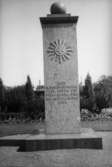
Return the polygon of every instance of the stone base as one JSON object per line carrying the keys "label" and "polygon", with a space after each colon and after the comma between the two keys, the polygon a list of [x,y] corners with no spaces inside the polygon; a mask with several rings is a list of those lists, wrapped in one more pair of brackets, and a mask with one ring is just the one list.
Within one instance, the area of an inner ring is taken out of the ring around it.
{"label": "stone base", "polygon": [[70,139],[69,138],[65,139],[48,139],[42,140],[44,139],[40,140],[26,140],[24,144],[21,145],[18,151],[26,151],[24,152],[39,151],[51,150],[62,149],[102,149],[102,138],[80,138],[78,139],[74,138]]}
{"label": "stone base", "polygon": [[18,135],[2,137],[0,139],[0,146],[17,146],[19,147],[18,151],[25,151],[25,152],[47,150],[65,149],[103,149],[102,138],[103,137],[98,136],[97,137],[95,133],[92,129],[82,128],[80,134],[64,134],[48,135],[44,134],[34,135],[29,134],[23,135]]}
{"label": "stone base", "polygon": [[37,151],[48,150],[65,149],[102,149],[103,147],[102,142],[102,138],[97,136],[95,136],[95,133],[89,129],[89,132],[85,132],[80,134],[69,134],[59,135],[48,135],[42,134],[34,136],[32,136],[25,140],[24,142],[20,147],[18,151]]}

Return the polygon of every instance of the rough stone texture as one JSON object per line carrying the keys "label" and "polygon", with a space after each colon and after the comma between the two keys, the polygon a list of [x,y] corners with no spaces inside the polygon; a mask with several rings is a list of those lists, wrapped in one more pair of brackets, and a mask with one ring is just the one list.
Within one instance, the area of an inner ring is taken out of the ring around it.
{"label": "rough stone texture", "polygon": [[[45,95],[45,102],[46,124],[46,133],[49,134],[54,134],[75,133],[79,133],[80,131],[79,120],[80,122],[79,101],[78,76],[77,57],[77,50],[76,29],[76,23],[70,22],[72,23],[54,24],[43,24],[42,22],[43,34],[44,58],[44,63]],[[55,21],[55,16],[54,18],[54,23]],[[46,19],[49,20],[49,18]],[[57,21],[57,16],[56,19]]]}
{"label": "rough stone texture", "polygon": [[32,152],[17,152],[18,148],[16,147],[0,147],[0,167],[112,167],[112,132],[95,132],[97,136],[102,136],[103,140],[103,148],[102,150],[84,149],[75,149],[67,150],[69,149],[61,150],[44,151]]}
{"label": "rough stone texture", "polygon": [[18,135],[1,137],[0,140],[0,146],[19,146],[18,152],[19,151],[23,151],[27,152],[32,151],[49,150],[66,149],[78,149],[76,148],[83,149],[101,149],[103,148],[101,136],[97,136],[95,132],[91,129],[85,128],[81,128],[81,133],[79,134],[58,134],[48,135],[43,133],[36,135],[27,134],[25,135]]}

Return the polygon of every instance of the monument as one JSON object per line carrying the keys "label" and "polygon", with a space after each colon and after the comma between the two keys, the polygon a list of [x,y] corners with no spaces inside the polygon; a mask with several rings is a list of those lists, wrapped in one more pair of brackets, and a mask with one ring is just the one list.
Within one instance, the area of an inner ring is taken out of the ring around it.
{"label": "monument", "polygon": [[52,134],[79,133],[80,131],[79,120],[80,122],[79,99],[78,74],[77,59],[77,46],[76,29],[78,18],[77,16],[73,17],[69,15],[71,14],[66,14],[66,12],[65,8],[60,6],[60,4],[56,3],[54,3],[51,7],[51,14],[46,17],[42,18],[40,18],[41,23],[43,32],[43,40],[44,62],[44,69],[45,97],[45,103],[46,125],[46,133],[48,134]]}
{"label": "monument", "polygon": [[35,136],[28,137],[21,146],[19,150],[26,151],[48,150],[57,149],[70,149],[77,148],[102,149],[102,138],[95,135],[93,131],[89,129],[85,129],[80,127],[80,114],[79,97],[78,74],[77,49],[77,36],[76,31],[78,16],[72,16],[66,13],[66,10],[64,6],[58,3],[53,3],[50,10],[52,14],[48,14],[47,17],[41,17],[40,20],[42,26],[43,34],[43,43],[44,65],[44,72],[45,94],[45,130],[44,134],[40,134]]}

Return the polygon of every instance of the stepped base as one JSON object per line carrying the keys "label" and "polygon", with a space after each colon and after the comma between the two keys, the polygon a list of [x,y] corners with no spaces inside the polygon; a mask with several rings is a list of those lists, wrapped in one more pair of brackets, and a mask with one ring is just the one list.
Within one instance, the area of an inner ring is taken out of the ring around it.
{"label": "stepped base", "polygon": [[24,152],[48,150],[65,149],[103,149],[102,138],[103,137],[97,136],[96,136],[94,131],[91,129],[83,129],[85,128],[81,129],[81,133],[79,134],[61,134],[49,135],[45,134],[33,135],[22,135],[10,136],[2,138],[0,138],[0,146],[19,146],[18,152],[19,151],[24,151]]}
{"label": "stepped base", "polygon": [[103,147],[102,142],[102,138],[98,136],[96,136],[93,130],[88,129],[88,131],[86,131],[80,134],[66,134],[48,135],[42,134],[34,136],[32,136],[25,140],[24,144],[21,145],[19,149],[19,151],[37,151],[48,150],[65,149],[102,149]]}

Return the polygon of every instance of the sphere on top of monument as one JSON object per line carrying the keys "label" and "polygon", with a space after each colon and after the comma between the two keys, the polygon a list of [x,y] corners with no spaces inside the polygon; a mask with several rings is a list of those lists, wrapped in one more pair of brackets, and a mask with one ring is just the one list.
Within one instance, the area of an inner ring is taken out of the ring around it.
{"label": "sphere on top of monument", "polygon": [[50,10],[51,14],[66,14],[66,8],[64,4],[59,2],[55,2],[51,5]]}

